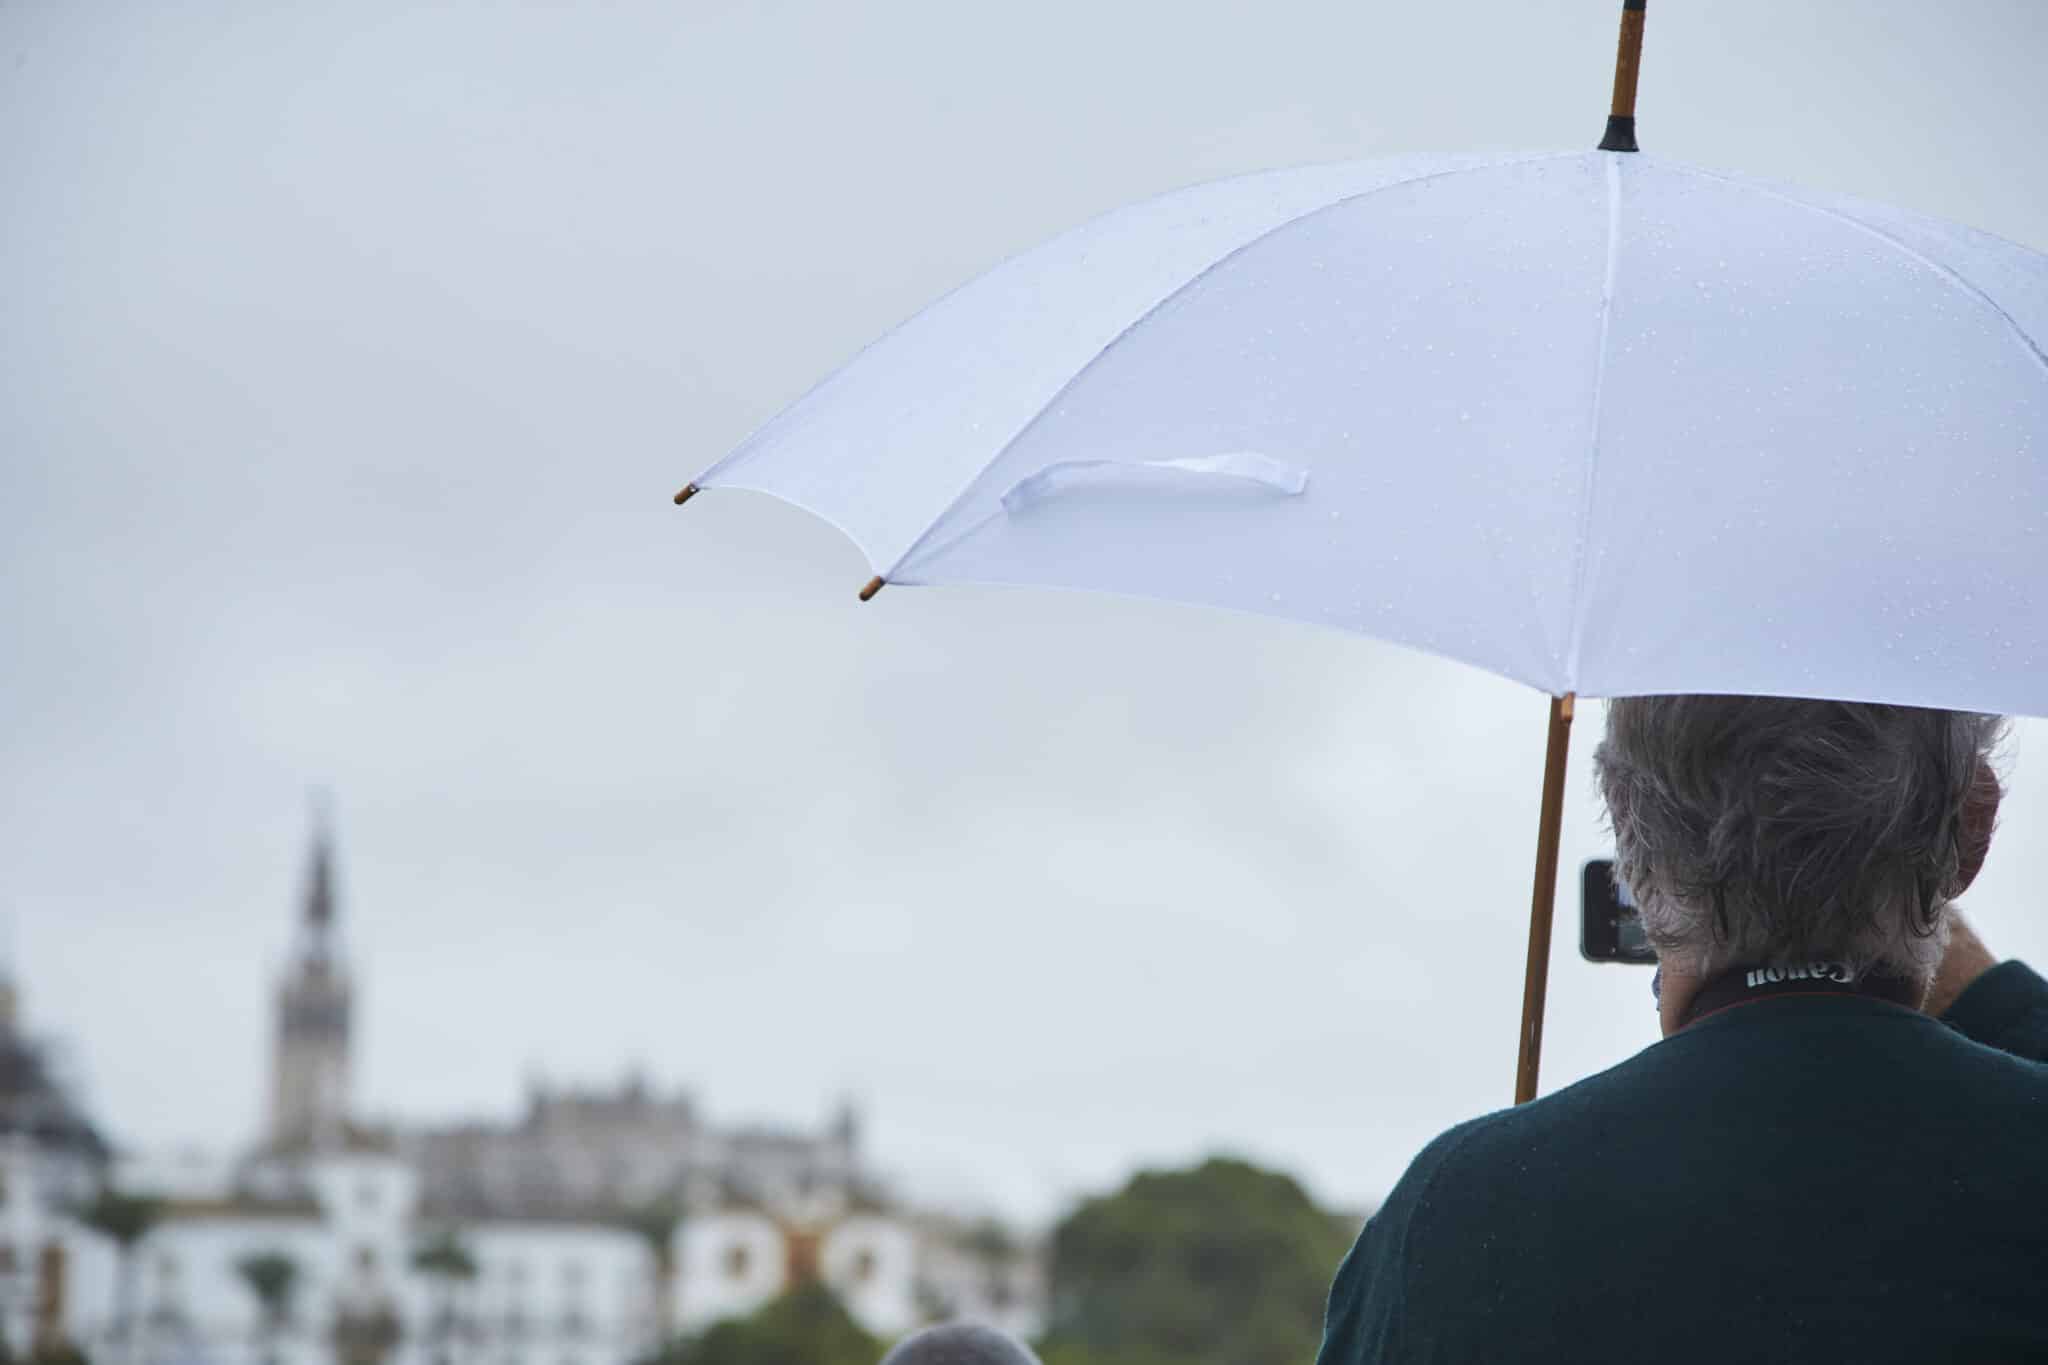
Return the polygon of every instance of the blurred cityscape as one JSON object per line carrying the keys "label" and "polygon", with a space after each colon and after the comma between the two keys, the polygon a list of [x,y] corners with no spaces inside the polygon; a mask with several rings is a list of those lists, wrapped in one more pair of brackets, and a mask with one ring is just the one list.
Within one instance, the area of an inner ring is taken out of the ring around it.
{"label": "blurred cityscape", "polygon": [[909,1206],[863,1163],[860,1114],[844,1104],[814,1131],[715,1125],[688,1094],[662,1093],[635,1076],[608,1090],[531,1085],[523,1115],[511,1123],[480,1119],[439,1126],[364,1122],[350,1093],[353,983],[344,953],[332,841],[323,827],[314,838],[288,964],[276,992],[266,1126],[241,1152],[172,1156],[116,1152],[99,1118],[82,1111],[47,1045],[25,1031],[15,981],[0,982],[0,1348],[7,1358],[88,1359],[108,1365],[314,1365],[332,1360],[347,1365],[617,1365],[814,1287],[826,1289],[863,1332],[883,1341],[927,1322],[965,1314],[1032,1338],[1043,1331],[1048,1288],[1044,1250],[994,1222]]}

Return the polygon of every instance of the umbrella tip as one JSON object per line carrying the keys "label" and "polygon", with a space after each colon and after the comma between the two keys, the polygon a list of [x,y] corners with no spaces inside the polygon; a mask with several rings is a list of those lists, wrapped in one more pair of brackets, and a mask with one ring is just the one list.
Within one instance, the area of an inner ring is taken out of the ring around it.
{"label": "umbrella tip", "polygon": [[872,599],[885,585],[885,580],[879,576],[874,576],[861,589],[858,596],[861,602],[866,602]]}
{"label": "umbrella tip", "polygon": [[699,490],[697,485],[690,483],[675,494],[673,498],[674,505],[681,506],[691,499]]}
{"label": "umbrella tip", "polygon": [[1646,0],[1624,0],[1624,5],[1616,61],[1611,112],[1599,149],[1604,151],[1633,153],[1639,150],[1636,138],[1635,116],[1646,5]]}

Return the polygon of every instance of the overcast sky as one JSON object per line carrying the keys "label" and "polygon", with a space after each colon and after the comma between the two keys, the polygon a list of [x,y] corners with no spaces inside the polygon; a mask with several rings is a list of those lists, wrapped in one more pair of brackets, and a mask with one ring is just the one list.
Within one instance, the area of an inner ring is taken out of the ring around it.
{"label": "overcast sky", "polygon": [[[0,5],[0,894],[32,1027],[63,1040],[100,1119],[127,1145],[229,1148],[255,1135],[265,1091],[271,991],[300,889],[312,786],[333,790],[348,948],[359,974],[357,1098],[373,1117],[511,1114],[528,1075],[609,1084],[635,1063],[721,1118],[816,1123],[841,1093],[864,1102],[875,1159],[917,1193],[1042,1217],[1132,1168],[1227,1148],[1286,1166],[1332,1203],[1370,1204],[1437,1130],[1510,1098],[1544,700],[1473,670],[1335,634],[1187,609],[1039,592],[897,589],[857,606],[867,565],[832,529],[765,498],[714,493],[678,513],[668,494],[872,336],[1004,256],[1100,211],[1177,185],[1267,166],[1418,151],[1591,146],[1603,126],[1618,4],[1472,0],[1465,4],[728,0],[538,5],[48,3]],[[2026,0],[1950,8],[1896,0],[1653,6],[1640,105],[1647,150],[1888,201],[2048,248],[2048,7]],[[1576,737],[1545,1071],[1548,1089],[1618,1061],[1654,1036],[1646,972],[1578,962],[1571,868],[1604,846],[1587,772],[1597,706]],[[2048,962],[2048,725],[2018,734],[2006,825],[1971,905],[1994,947]]]}

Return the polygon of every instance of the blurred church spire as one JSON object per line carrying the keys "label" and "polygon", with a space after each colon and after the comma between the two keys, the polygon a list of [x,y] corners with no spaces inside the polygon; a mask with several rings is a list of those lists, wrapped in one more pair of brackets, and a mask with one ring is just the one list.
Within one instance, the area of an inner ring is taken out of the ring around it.
{"label": "blurred church spire", "polygon": [[324,791],[316,791],[312,804],[312,834],[293,957],[279,986],[274,1037],[269,1142],[280,1147],[306,1147],[337,1141],[345,1129],[349,1106],[351,988],[338,952],[338,903],[331,804]]}
{"label": "blurred church spire", "polygon": [[308,958],[326,959],[332,956],[337,928],[337,900],[335,882],[331,801],[325,789],[316,789],[311,798],[312,837],[303,895],[301,927],[301,954]]}

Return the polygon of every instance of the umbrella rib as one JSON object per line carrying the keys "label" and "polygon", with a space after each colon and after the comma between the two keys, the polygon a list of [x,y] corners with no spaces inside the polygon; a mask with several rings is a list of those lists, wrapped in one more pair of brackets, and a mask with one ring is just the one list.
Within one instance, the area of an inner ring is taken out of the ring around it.
{"label": "umbrella rib", "polygon": [[1837,220],[1886,244],[1928,269],[1941,279],[1985,305],[1997,316],[2043,370],[2048,372],[2048,350],[1992,296],[1954,268],[1925,254],[1882,228],[1840,210],[1805,200],[1771,187],[1693,167],[1676,166],[1671,168],[1694,176],[1763,194],[1799,208]]}
{"label": "umbrella rib", "polygon": [[[973,473],[956,495],[943,507],[926,528],[881,576],[885,581],[900,582],[897,572],[926,546],[933,532],[956,510],[995,465],[1056,406],[1081,379],[1147,321],[1219,269],[1251,249],[1294,226],[1382,192],[1427,183],[1447,177],[1585,155],[1576,151],[1518,156],[1410,177],[1341,197],[1267,228],[1214,260],[1145,309],[1084,363]],[[996,514],[992,512],[946,542],[947,547],[972,534]]]}
{"label": "umbrella rib", "polygon": [[1608,225],[1589,432],[1579,520],[1573,554],[1572,578],[1567,603],[1570,614],[1561,695],[1576,692],[1584,623],[1583,603],[1590,532],[1595,496],[1609,349],[1609,339],[1618,267],[1621,205],[1620,154],[1609,153],[1606,166]]}

